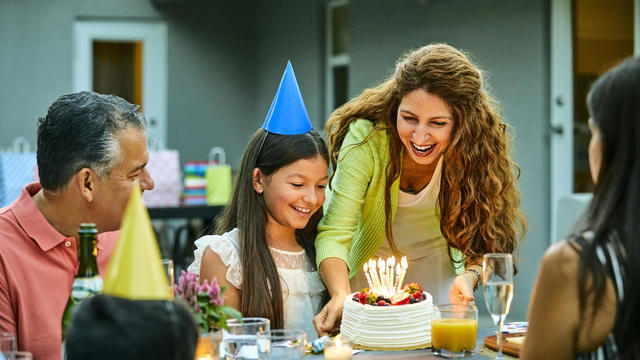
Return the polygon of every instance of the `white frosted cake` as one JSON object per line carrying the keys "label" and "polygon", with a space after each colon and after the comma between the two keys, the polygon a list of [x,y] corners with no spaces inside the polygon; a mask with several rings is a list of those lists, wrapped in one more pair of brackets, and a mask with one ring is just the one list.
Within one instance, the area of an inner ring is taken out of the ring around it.
{"label": "white frosted cake", "polygon": [[410,294],[411,299],[405,298],[399,302],[392,298],[392,301],[379,300],[375,298],[365,299],[369,295],[364,291],[349,295],[345,300],[340,333],[343,338],[352,340],[357,348],[371,350],[411,350],[431,347],[432,296],[420,288],[420,292]]}

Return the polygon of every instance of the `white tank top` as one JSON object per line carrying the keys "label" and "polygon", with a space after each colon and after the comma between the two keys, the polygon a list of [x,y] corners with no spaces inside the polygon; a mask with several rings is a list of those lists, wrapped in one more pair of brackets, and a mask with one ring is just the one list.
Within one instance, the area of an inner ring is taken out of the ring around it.
{"label": "white tank top", "polygon": [[[392,230],[395,244],[402,254],[406,256],[409,264],[404,283],[417,282],[421,284],[425,290],[432,294],[435,304],[448,303],[448,297],[449,289],[456,275],[455,269],[451,264],[448,253],[448,246],[440,231],[437,202],[440,186],[442,157],[438,163],[430,182],[425,188],[415,195],[399,191],[398,206],[392,226]],[[359,273],[351,282],[352,291],[357,291],[367,286],[363,274]],[[385,259],[393,255],[393,254],[386,240],[376,252],[376,257],[381,257]]]}

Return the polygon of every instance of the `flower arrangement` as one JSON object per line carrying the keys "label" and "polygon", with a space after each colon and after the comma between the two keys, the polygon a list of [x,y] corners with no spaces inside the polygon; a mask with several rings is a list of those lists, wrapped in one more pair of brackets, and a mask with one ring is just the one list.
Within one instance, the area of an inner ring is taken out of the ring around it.
{"label": "flower arrangement", "polygon": [[227,286],[219,286],[215,277],[210,285],[206,279],[201,285],[198,281],[198,274],[187,272],[183,270],[175,287],[176,294],[181,298],[192,311],[196,320],[197,325],[201,332],[206,332],[221,328],[227,329],[226,319],[230,317],[240,320],[242,317],[241,313],[232,307],[223,305],[224,301],[222,294]]}

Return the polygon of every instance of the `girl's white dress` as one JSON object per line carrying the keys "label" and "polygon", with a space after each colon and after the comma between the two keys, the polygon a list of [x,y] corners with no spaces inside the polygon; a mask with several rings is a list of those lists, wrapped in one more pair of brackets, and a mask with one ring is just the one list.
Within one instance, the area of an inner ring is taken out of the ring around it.
{"label": "girl's white dress", "polygon": [[[318,272],[314,270],[304,250],[297,252],[291,252],[270,248],[272,257],[276,266],[281,282],[284,313],[284,325],[286,329],[305,330],[309,342],[318,337],[312,323],[313,317],[320,309],[322,293],[325,289],[324,285]],[[242,268],[239,256],[238,230],[234,229],[221,235],[210,235],[202,237],[195,241],[196,249],[194,253],[194,261],[187,270],[200,275],[201,260],[205,249],[209,247],[218,254],[227,267],[226,279],[237,289],[242,289]]]}

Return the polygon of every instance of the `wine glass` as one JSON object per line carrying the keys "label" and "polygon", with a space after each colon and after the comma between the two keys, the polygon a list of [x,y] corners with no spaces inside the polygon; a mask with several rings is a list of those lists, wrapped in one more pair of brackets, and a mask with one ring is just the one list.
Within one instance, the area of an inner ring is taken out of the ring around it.
{"label": "wine glass", "polygon": [[497,327],[496,336],[497,338],[498,352],[496,359],[503,359],[502,354],[502,329],[506,316],[509,311],[513,296],[513,262],[511,254],[501,253],[491,253],[483,255],[482,283],[485,301],[488,311],[491,315],[494,323]]}

